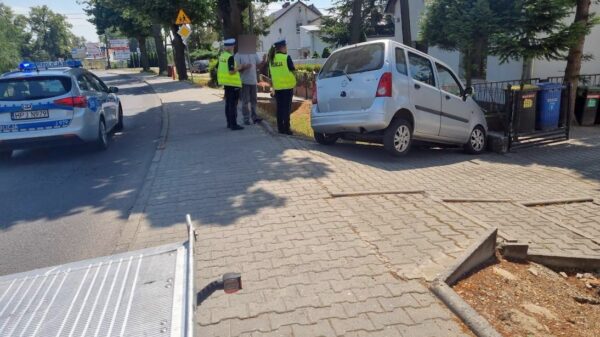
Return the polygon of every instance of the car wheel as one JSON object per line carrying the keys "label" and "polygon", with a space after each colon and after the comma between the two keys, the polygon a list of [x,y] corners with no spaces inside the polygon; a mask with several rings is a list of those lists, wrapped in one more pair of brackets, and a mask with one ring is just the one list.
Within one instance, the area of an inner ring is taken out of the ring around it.
{"label": "car wheel", "polygon": [[9,160],[12,156],[13,150],[2,150],[4,151],[0,151],[0,160]]}
{"label": "car wheel", "polygon": [[468,142],[463,146],[465,151],[470,154],[479,154],[486,150],[486,138],[485,129],[481,125],[477,125],[472,131],[469,138]]}
{"label": "car wheel", "polygon": [[389,127],[385,130],[383,142],[385,150],[390,154],[397,157],[405,155],[409,152],[412,141],[412,128],[409,122],[401,118],[398,118],[393,120]]}
{"label": "car wheel", "polygon": [[121,105],[119,105],[118,118],[118,122],[115,126],[114,130],[117,131],[122,131],[124,127],[123,118],[123,110]]}
{"label": "car wheel", "polygon": [[98,150],[106,150],[108,147],[108,133],[106,127],[105,122],[103,118],[101,118],[99,123],[98,132],[98,138],[95,145]]}
{"label": "car wheel", "polygon": [[338,136],[330,134],[320,133],[314,133],[314,138],[316,142],[322,145],[332,145],[336,143],[338,139]]}

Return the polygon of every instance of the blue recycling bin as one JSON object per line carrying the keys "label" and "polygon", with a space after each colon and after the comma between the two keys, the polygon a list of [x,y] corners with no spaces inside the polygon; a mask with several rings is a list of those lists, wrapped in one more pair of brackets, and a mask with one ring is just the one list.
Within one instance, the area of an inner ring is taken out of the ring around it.
{"label": "blue recycling bin", "polygon": [[561,101],[562,85],[557,83],[537,83],[538,89],[539,87],[537,102],[536,129],[545,130],[556,129],[559,125]]}

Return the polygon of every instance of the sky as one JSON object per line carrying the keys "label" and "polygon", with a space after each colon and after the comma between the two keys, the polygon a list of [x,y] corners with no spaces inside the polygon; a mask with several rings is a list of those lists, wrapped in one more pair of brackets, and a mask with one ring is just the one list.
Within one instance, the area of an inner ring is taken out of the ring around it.
{"label": "sky", "polygon": [[[73,26],[72,30],[74,34],[85,37],[88,42],[98,42],[99,39],[96,33],[95,26],[87,21],[87,17],[83,10],[83,5],[78,4],[76,0],[3,0],[4,4],[10,6],[17,14],[27,14],[30,7],[37,6],[46,5],[52,10],[66,16],[68,20]],[[303,1],[307,4],[314,4],[321,12],[326,13],[326,9],[332,6],[332,0],[315,0],[313,1]],[[269,4],[269,13],[281,8],[282,2]]]}

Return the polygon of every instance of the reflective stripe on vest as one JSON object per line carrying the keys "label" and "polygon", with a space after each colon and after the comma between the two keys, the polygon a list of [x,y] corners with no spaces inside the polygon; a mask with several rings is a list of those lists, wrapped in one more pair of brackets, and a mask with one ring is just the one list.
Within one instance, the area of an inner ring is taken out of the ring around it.
{"label": "reflective stripe on vest", "polygon": [[240,74],[237,70],[235,74],[230,74],[228,64],[229,59],[232,55],[227,52],[223,52],[219,57],[218,63],[217,76],[218,83],[223,86],[242,87],[242,83]]}
{"label": "reflective stripe on vest", "polygon": [[287,62],[288,56],[287,54],[276,53],[273,60],[269,66],[273,84],[273,88],[276,90],[293,89],[296,85],[296,80],[295,76],[288,68]]}

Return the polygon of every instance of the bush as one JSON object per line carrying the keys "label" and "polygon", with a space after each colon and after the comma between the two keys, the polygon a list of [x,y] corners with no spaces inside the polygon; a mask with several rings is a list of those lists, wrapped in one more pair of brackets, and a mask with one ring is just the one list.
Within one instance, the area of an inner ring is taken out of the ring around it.
{"label": "bush", "polygon": [[331,54],[330,49],[326,47],[323,51],[321,56],[323,57],[321,58],[328,58]]}
{"label": "bush", "polygon": [[296,65],[295,67],[298,72],[313,72],[317,73],[320,71],[321,67],[321,65],[319,64],[299,64],[301,65]]}
{"label": "bush", "polygon": [[190,52],[190,57],[192,61],[209,59],[213,59],[218,57],[218,51],[209,50],[201,49],[197,49]]}
{"label": "bush", "polygon": [[315,51],[313,54],[312,58],[316,59],[319,58],[319,54]]}
{"label": "bush", "polygon": [[217,69],[218,59],[214,58],[209,60],[209,65],[208,70],[210,75],[210,79],[209,86],[211,86],[215,87],[218,85],[217,78]]}

